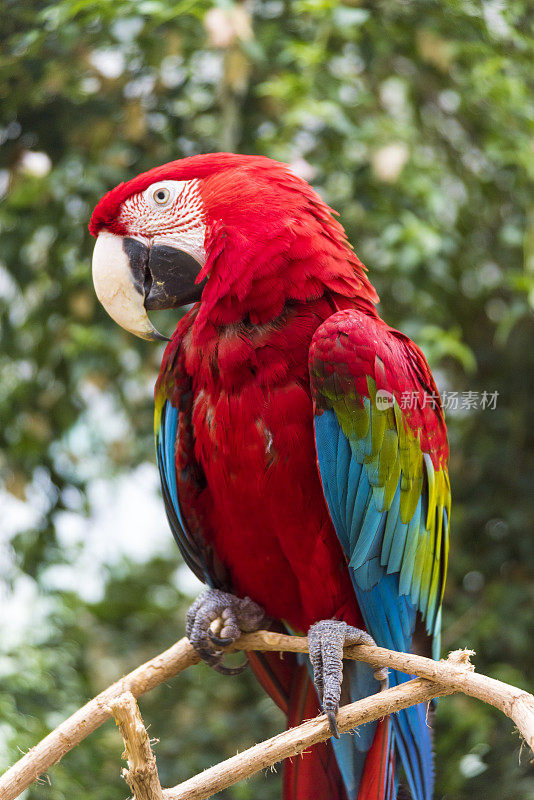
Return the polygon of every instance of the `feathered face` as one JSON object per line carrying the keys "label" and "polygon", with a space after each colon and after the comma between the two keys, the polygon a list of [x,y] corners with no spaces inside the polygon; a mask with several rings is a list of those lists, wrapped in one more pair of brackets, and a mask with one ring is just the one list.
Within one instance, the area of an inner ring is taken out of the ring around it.
{"label": "feathered face", "polygon": [[128,331],[147,339],[164,339],[149,321],[146,310],[173,308],[202,299],[199,320],[204,324],[221,325],[249,317],[251,322],[262,323],[279,315],[287,301],[307,301],[323,295],[326,288],[344,295],[360,294],[374,301],[376,297],[354,252],[348,247],[342,227],[334,220],[328,208],[309,185],[291,173],[287,166],[266,158],[219,153],[189,158],[159,167],[116,187],[101,199],[93,213],[89,229],[97,238],[93,259],[93,279],[98,298],[112,318]]}
{"label": "feathered face", "polygon": [[128,197],[121,203],[116,214],[98,234],[93,257],[93,278],[97,296],[113,319],[132,333],[147,339],[163,338],[150,323],[146,310],[172,308],[200,299],[203,285],[195,282],[206,259],[205,246],[205,214],[198,179],[188,181],[162,180],[150,184],[147,188]]}

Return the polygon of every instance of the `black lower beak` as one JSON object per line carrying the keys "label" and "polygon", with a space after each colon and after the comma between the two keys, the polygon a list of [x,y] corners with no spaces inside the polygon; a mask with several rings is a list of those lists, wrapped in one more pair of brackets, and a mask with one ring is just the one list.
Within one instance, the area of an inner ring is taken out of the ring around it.
{"label": "black lower beak", "polygon": [[165,245],[156,245],[150,248],[136,239],[125,237],[123,247],[128,257],[136,289],[144,298],[144,305],[147,310],[169,309],[200,300],[205,283],[195,283],[202,266],[195,258],[185,251]]}

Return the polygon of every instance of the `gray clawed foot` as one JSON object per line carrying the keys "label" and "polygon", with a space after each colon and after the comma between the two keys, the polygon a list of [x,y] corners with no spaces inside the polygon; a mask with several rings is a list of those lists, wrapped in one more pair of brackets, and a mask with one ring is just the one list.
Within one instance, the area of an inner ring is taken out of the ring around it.
{"label": "gray clawed foot", "polygon": [[[244,632],[254,632],[263,626],[267,619],[263,609],[247,597],[242,599],[219,590],[209,589],[201,594],[188,610],[186,617],[186,634],[195,650],[202,659],[220,673],[227,675],[238,675],[247,667],[247,662],[237,667],[228,667],[223,664],[224,649],[234,642]],[[211,628],[212,622],[221,619],[221,626],[217,635]]]}
{"label": "gray clawed foot", "polygon": [[[336,721],[336,717],[340,702],[343,673],[343,652],[344,646],[362,644],[375,646],[375,641],[368,633],[349,625],[345,622],[333,620],[323,620],[312,625],[308,632],[308,641],[310,657],[314,673],[314,681],[324,710],[327,716],[332,734],[335,738],[339,738],[339,733]],[[375,670],[374,676],[381,684],[381,689],[387,688],[388,671],[386,667]]]}

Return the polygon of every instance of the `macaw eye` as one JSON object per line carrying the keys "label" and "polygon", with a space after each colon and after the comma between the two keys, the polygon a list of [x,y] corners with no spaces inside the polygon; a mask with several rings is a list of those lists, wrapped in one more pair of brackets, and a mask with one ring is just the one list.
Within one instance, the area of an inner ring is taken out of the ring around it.
{"label": "macaw eye", "polygon": [[170,192],[168,188],[164,187],[160,187],[154,191],[152,196],[154,201],[159,205],[164,205],[169,201],[170,197]]}

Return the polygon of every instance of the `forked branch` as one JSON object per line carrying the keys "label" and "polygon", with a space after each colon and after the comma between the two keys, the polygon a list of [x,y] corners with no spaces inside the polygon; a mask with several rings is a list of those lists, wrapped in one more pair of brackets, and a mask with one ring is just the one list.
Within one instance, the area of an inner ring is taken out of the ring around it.
{"label": "forked branch", "polygon": [[[366,662],[375,667],[386,666],[425,679],[411,682],[342,708],[338,716],[340,730],[348,730],[356,725],[437,696],[459,692],[475,697],[496,707],[512,719],[534,753],[534,697],[521,689],[476,673],[469,661],[469,651],[457,651],[444,660],[438,662],[419,656],[362,645],[345,649],[345,657]],[[77,711],[24,756],[0,778],[0,800],[15,800],[21,792],[104,722],[110,716],[110,704],[125,692],[131,692],[136,698],[200,661],[188,640],[182,639],[166,651],[147,662],[111,686]],[[231,769],[229,785],[240,779],[235,772],[244,757],[250,759],[252,768],[246,774],[262,769],[284,758],[302,751],[315,742],[328,738],[329,733],[325,718],[321,716],[234,757],[239,763],[230,760],[210,769],[178,787],[164,791],[165,800],[184,798],[203,798],[210,796],[203,781],[214,780],[212,793],[222,788],[216,775],[217,771],[228,774]],[[262,631],[242,636],[231,649],[240,650],[307,652],[307,638]]]}

